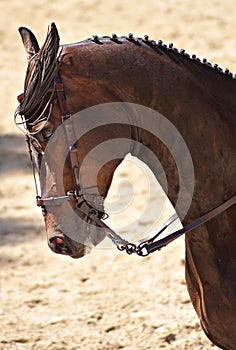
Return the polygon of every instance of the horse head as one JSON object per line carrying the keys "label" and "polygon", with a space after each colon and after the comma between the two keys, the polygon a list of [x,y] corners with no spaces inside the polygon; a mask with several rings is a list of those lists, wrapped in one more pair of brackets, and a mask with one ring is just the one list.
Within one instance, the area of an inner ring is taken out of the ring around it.
{"label": "horse head", "polygon": [[[56,253],[68,255],[74,258],[79,258],[86,254],[106,236],[106,232],[110,230],[101,220],[105,216],[103,203],[112,179],[112,175],[106,176],[106,172],[109,167],[116,167],[119,161],[104,165],[103,169],[98,170],[97,182],[94,183],[94,164],[90,164],[88,169],[81,175],[79,169],[84,157],[97,142],[98,133],[91,137],[89,142],[83,136],[80,141],[73,137],[73,122],[70,111],[70,105],[65,103],[65,94],[59,72],[60,63],[58,58],[59,42],[59,36],[55,24],[51,24],[44,44],[40,49],[34,34],[28,29],[23,27],[19,29],[28,59],[28,66],[25,80],[24,91],[19,100],[20,104],[15,114],[20,116],[28,137],[29,150],[33,149],[40,180],[41,196],[37,196],[37,204],[42,207],[49,247]],[[81,177],[83,181],[83,191],[81,183]],[[84,187],[88,189],[84,195]]]}

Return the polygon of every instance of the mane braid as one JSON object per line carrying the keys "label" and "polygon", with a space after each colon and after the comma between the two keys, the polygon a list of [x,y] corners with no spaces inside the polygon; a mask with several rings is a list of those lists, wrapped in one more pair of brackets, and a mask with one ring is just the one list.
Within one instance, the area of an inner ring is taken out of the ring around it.
{"label": "mane braid", "polygon": [[127,40],[138,46],[145,44],[153,49],[158,52],[163,52],[167,54],[172,53],[177,56],[182,57],[188,60],[192,63],[194,62],[199,64],[210,68],[214,71],[216,71],[233,79],[236,79],[236,74],[234,74],[227,68],[224,70],[217,65],[219,64],[211,64],[206,58],[200,59],[194,54],[190,55],[186,53],[184,49],[179,50],[173,46],[173,43],[169,43],[168,45],[164,44],[162,40],[154,41],[155,40],[150,40],[148,35],[146,35],[142,38],[135,38],[131,32],[127,36],[123,36],[119,37],[116,34],[112,34],[112,36],[107,36],[99,37],[96,35],[94,35],[90,38],[82,42],[83,43],[90,41],[92,41],[100,45],[109,40],[114,42],[118,44],[122,44],[122,41]]}
{"label": "mane braid", "polygon": [[[26,127],[34,125],[38,122],[46,119],[44,114],[51,102],[53,95],[55,80],[58,71],[59,63],[57,58],[58,48],[58,44],[56,40],[54,40],[52,33],[49,32],[46,39],[45,44],[41,50],[31,58],[28,65],[24,87],[24,96],[15,112],[15,122],[18,115],[22,116],[23,122],[16,122],[16,124],[25,124]],[[49,96],[47,95],[51,92]]]}
{"label": "mane braid", "polygon": [[[58,53],[59,45],[59,41],[55,39],[55,34],[52,30],[48,32],[45,43],[40,51],[31,58],[28,65],[25,81],[23,98],[16,110],[14,116],[15,122],[18,126],[23,124],[26,128],[34,125],[39,122],[47,120],[49,118],[45,114],[52,100],[55,86],[55,79],[57,75],[59,67]],[[128,35],[119,37],[115,34],[108,36],[99,37],[95,35],[83,41],[75,43],[79,45],[91,42],[101,45],[104,43],[111,41],[117,44],[121,44],[126,40],[138,46],[148,46],[157,52],[166,54],[173,58],[173,56],[190,61],[188,62],[199,64],[235,80],[236,78],[236,74],[233,75],[226,67],[225,71],[216,64],[212,65],[205,57],[202,61],[194,54],[191,56],[186,53],[184,49],[177,50],[171,42],[168,46],[161,40],[156,41],[150,40],[148,35],[146,35],[142,38],[135,38],[131,32]],[[22,121],[17,121],[18,114],[22,117]],[[71,45],[73,44],[61,45],[64,46]]]}

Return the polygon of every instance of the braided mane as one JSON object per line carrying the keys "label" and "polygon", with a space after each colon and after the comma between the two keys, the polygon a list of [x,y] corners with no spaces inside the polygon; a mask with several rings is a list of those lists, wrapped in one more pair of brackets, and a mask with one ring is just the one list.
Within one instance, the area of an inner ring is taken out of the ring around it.
{"label": "braided mane", "polygon": [[173,43],[166,44],[161,40],[156,41],[154,40],[150,40],[148,35],[144,35],[144,38],[139,37],[135,38],[131,32],[127,36],[123,36],[119,37],[115,34],[112,34],[112,36],[107,36],[99,37],[95,35],[88,39],[83,42],[79,42],[78,44],[88,42],[94,42],[98,44],[102,44],[108,41],[112,41],[118,44],[122,44],[123,41],[127,40],[132,43],[139,46],[145,45],[145,44],[153,49],[157,52],[161,53],[160,52],[168,54],[174,54],[178,57],[183,59],[187,59],[191,63],[198,63],[203,66],[206,66],[217,72],[221,73],[231,78],[236,79],[236,74],[231,73],[228,68],[223,69],[217,64],[213,64],[209,62],[206,58],[200,59],[194,54],[190,55],[183,49],[178,49],[174,47]]}
{"label": "braided mane", "polygon": [[[55,85],[55,79],[57,75],[59,66],[58,56],[59,44],[59,37],[57,29],[53,22],[49,28],[45,42],[39,52],[34,55],[29,62],[25,78],[23,98],[20,103],[15,112],[15,123],[19,125],[23,124],[27,129],[35,125],[36,123],[47,120],[47,116],[45,115],[51,112],[46,113],[49,107],[53,97]],[[236,74],[234,76],[226,67],[225,71],[216,64],[212,65],[205,57],[202,61],[194,54],[191,56],[186,53],[184,49],[177,50],[172,43],[165,45],[162,40],[155,41],[149,39],[149,35],[146,35],[142,38],[135,38],[130,32],[128,35],[119,37],[115,34],[108,36],[99,37],[96,35],[83,41],[78,42],[74,44],[67,44],[62,46],[78,45],[90,43],[94,43],[100,45],[111,41],[117,44],[121,44],[127,41],[136,45],[149,47],[159,53],[168,55],[173,58],[177,58],[180,60],[187,60],[187,62],[192,63],[199,64],[235,80]],[[21,121],[16,120],[19,114],[21,117]]]}

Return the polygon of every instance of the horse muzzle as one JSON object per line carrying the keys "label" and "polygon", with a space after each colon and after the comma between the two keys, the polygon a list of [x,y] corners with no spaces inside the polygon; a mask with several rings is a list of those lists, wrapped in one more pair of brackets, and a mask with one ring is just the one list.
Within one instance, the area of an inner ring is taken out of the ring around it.
{"label": "horse muzzle", "polygon": [[57,254],[67,255],[73,258],[80,258],[87,254],[91,251],[91,248],[87,246],[77,242],[73,240],[59,231],[54,233],[53,233],[48,236],[48,245],[53,252]]}

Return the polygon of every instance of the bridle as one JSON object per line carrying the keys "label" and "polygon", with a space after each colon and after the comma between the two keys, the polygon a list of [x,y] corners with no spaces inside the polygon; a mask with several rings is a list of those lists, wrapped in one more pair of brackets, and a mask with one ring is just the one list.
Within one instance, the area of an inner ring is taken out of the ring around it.
{"label": "bridle", "polygon": [[[33,161],[31,144],[33,139],[29,133],[26,134],[26,140],[28,147],[29,155],[33,173],[36,191],[36,200],[37,206],[41,207],[44,215],[46,214],[46,207],[50,205],[54,206],[59,205],[65,201],[69,201],[74,207],[85,215],[90,217],[97,225],[105,229],[107,237],[110,238],[119,250],[125,251],[129,254],[135,253],[140,256],[146,256],[166,246],[179,237],[204,224],[218,215],[225,211],[236,203],[236,194],[229,199],[192,222],[191,223],[161,239],[156,239],[178,218],[177,214],[172,215],[165,223],[155,230],[153,234],[135,243],[131,243],[122,238],[104,223],[101,219],[105,219],[107,215],[104,211],[104,199],[100,195],[87,193],[85,200],[83,190],[80,185],[79,176],[78,151],[77,143],[74,143],[75,138],[72,117],[67,108],[66,101],[66,97],[63,83],[58,72],[55,80],[55,84],[52,93],[56,95],[57,101],[60,109],[62,122],[65,131],[69,153],[70,162],[73,175],[73,188],[65,195],[54,197],[47,197],[43,198],[39,196],[37,185],[34,161]],[[86,202],[90,209],[86,214],[81,208],[82,202]],[[21,99],[23,94],[21,94]]]}
{"label": "bridle", "polygon": [[[79,176],[78,149],[74,132],[73,123],[71,115],[68,111],[66,103],[66,98],[64,90],[64,86],[59,75],[59,74],[56,75],[54,88],[49,90],[50,93],[56,94],[57,101],[60,109],[62,125],[63,125],[66,137],[69,152],[68,152],[72,171],[73,183],[72,190],[67,191],[66,195],[46,197],[41,197],[39,194],[36,177],[36,172],[35,165],[32,154],[32,144],[36,151],[41,153],[40,146],[34,136],[43,129],[41,127],[38,132],[30,133],[26,133],[25,139],[28,147],[28,151],[33,174],[36,193],[36,205],[42,208],[43,215],[47,214],[47,206],[57,206],[64,202],[68,202],[72,203],[76,210],[80,210],[84,215],[88,215],[92,214],[97,216],[99,219],[108,217],[104,210],[104,198],[98,194],[88,193],[84,194],[84,189],[81,188]],[[89,208],[89,213],[87,214],[81,209],[81,205],[85,202]],[[89,188],[90,192],[93,188],[93,186]],[[48,115],[47,122],[49,119],[50,115]],[[23,94],[21,94],[21,99]]]}

